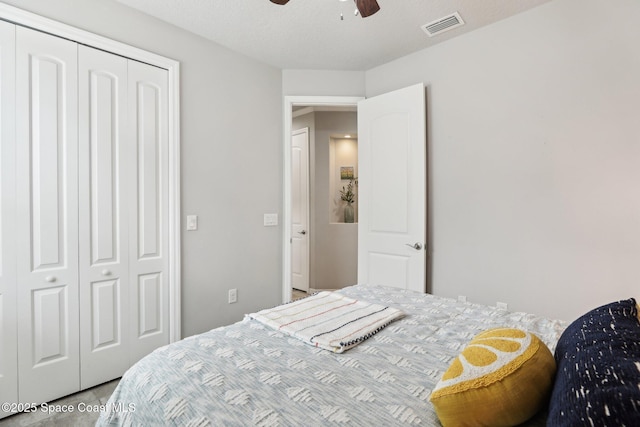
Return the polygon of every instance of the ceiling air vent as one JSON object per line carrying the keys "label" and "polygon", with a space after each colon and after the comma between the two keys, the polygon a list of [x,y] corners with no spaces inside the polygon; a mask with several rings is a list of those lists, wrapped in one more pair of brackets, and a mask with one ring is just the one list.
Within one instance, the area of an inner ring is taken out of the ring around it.
{"label": "ceiling air vent", "polygon": [[431,22],[426,24],[421,27],[429,37],[431,37],[454,28],[464,25],[464,22],[457,11],[452,14],[447,16]]}

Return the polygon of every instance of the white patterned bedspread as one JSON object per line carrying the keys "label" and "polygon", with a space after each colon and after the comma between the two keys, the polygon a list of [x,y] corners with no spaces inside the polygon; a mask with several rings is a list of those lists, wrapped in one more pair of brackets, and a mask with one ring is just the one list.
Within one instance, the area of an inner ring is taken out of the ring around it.
{"label": "white patterned bedspread", "polygon": [[[565,322],[544,319],[530,314],[509,312],[490,307],[392,288],[358,285],[338,291],[345,295],[365,301],[395,307],[406,313],[405,317],[393,323],[365,342],[342,354],[338,354],[316,348],[272,330],[251,319],[194,336],[156,350],[127,371],[107,404],[107,412],[102,413],[97,425],[168,426],[216,427],[221,426],[400,426],[409,425],[440,426],[428,396],[453,359],[473,336],[487,328],[503,326],[523,328],[536,334],[553,350],[562,331],[566,326]],[[524,425],[544,425],[544,416],[539,416]]]}

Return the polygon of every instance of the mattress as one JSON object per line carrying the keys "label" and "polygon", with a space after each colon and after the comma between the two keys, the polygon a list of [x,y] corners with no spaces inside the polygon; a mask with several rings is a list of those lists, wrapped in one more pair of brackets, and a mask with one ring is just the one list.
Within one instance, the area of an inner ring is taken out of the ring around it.
{"label": "mattress", "polygon": [[[137,363],[126,372],[100,416],[97,426],[137,425],[214,426],[301,426],[441,425],[428,398],[431,391],[454,358],[477,333],[493,327],[517,327],[534,333],[553,350],[567,323],[529,314],[504,310],[395,288],[364,285],[357,285],[337,291],[351,298],[397,308],[405,313],[404,317],[392,323],[365,341],[343,353],[335,353],[312,346],[247,317],[243,321],[194,336],[158,349]],[[541,414],[523,425],[545,426],[545,414]]]}

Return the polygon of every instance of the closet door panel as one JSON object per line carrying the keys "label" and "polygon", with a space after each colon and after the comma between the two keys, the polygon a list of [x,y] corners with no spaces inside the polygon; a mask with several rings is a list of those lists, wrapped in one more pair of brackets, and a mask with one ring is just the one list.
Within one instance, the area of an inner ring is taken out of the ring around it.
{"label": "closet door panel", "polygon": [[18,26],[16,33],[16,142],[17,210],[16,227],[19,238],[17,245],[17,266],[18,350],[20,387],[19,398],[25,402],[42,402],[79,390],[78,277],[77,96],[77,45],[72,42]]}
{"label": "closet door panel", "polygon": [[[136,87],[137,94],[136,101],[138,110],[136,127],[138,151],[138,225],[138,239],[137,243],[139,260],[150,260],[160,257],[161,241],[162,237],[159,227],[161,219],[159,190],[161,185],[158,178],[162,167],[160,156],[162,140],[159,127],[163,125],[160,113],[163,92],[162,88],[151,82],[139,81]],[[133,63],[132,68],[137,68],[138,64]]]}
{"label": "closet door panel", "polygon": [[139,324],[138,337],[144,337],[149,336],[162,332],[163,323],[162,300],[162,275],[159,273],[152,273],[150,274],[143,274],[138,276],[138,290],[139,298],[138,305],[140,309],[139,318]]}
{"label": "closet door panel", "polygon": [[127,189],[132,181],[128,175],[135,152],[131,143],[126,140],[127,106],[127,60],[119,56],[84,46],[79,46],[79,128],[80,266],[80,310],[81,386],[87,388],[121,376],[129,366],[129,337],[128,328],[129,298],[127,218]]}
{"label": "closet door panel", "polygon": [[131,140],[136,150],[133,182],[137,183],[131,189],[129,210],[131,214],[129,225],[131,258],[130,269],[132,316],[132,363],[156,348],[169,343],[169,297],[167,277],[168,265],[168,172],[167,71],[134,61],[129,61],[129,109]]}
{"label": "closet door panel", "polygon": [[68,261],[65,247],[72,242],[65,238],[65,200],[74,195],[68,193],[65,183],[64,137],[67,131],[75,131],[71,129],[64,129],[64,125],[59,116],[50,112],[60,112],[63,107],[58,95],[64,88],[60,81],[64,72],[64,64],[55,58],[34,55],[30,60],[30,76],[32,80],[29,88],[31,95],[30,113],[32,122],[29,166],[31,170],[31,184],[29,202],[31,207],[32,247],[30,252],[33,272],[57,268],[64,268]]}
{"label": "closet door panel", "polygon": [[[17,348],[16,295],[15,246],[16,240],[14,223],[15,197],[15,84],[15,26],[0,20],[0,402],[17,402],[18,396],[17,373]],[[11,414],[0,410],[0,418]]]}

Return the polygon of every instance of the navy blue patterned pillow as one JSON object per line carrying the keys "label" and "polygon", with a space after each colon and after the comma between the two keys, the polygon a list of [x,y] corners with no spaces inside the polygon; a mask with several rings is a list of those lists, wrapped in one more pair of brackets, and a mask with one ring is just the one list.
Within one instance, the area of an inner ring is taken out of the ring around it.
{"label": "navy blue patterned pillow", "polygon": [[557,373],[550,403],[547,426],[640,426],[640,324],[635,299],[629,299],[602,306],[587,313],[572,323],[564,332],[560,338],[555,351]]}

